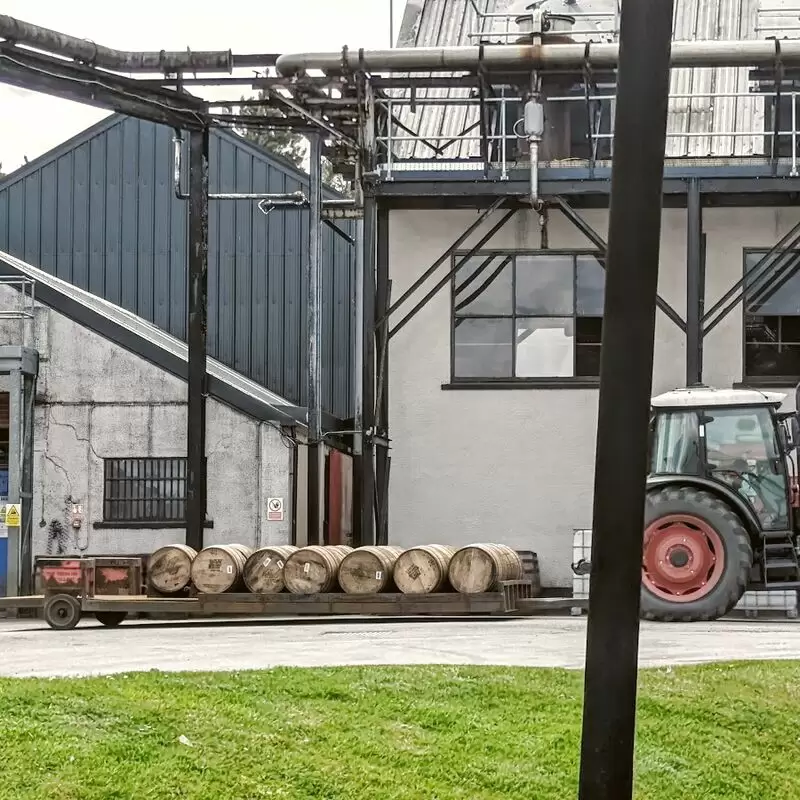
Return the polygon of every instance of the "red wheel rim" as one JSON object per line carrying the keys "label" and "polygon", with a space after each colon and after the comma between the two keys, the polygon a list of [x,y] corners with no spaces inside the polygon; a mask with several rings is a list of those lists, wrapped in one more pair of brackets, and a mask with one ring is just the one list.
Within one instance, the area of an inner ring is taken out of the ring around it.
{"label": "red wheel rim", "polygon": [[725,564],[725,554],[723,542],[717,531],[705,521],[691,514],[676,514],[663,517],[650,524],[644,533],[643,560],[643,582],[647,589],[656,596],[674,603],[687,603],[704,597],[717,586],[723,575]]}

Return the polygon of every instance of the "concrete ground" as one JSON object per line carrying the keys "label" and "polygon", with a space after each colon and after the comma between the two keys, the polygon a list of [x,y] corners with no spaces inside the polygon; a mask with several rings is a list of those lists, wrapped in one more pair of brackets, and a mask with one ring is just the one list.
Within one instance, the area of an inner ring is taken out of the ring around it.
{"label": "concrete ground", "polygon": [[[55,632],[35,620],[8,620],[0,622],[0,676],[63,676],[151,670],[240,670],[287,666],[316,667],[320,666],[398,664],[469,664],[579,668],[583,667],[586,626],[585,618],[540,617],[497,620],[419,621],[411,622],[352,620],[343,622],[313,621],[263,621],[143,623],[128,622],[116,629],[106,629],[89,618],[72,632]],[[745,659],[800,659],[800,625],[783,621],[724,621],[707,624],[643,624],[639,657],[643,667]]]}

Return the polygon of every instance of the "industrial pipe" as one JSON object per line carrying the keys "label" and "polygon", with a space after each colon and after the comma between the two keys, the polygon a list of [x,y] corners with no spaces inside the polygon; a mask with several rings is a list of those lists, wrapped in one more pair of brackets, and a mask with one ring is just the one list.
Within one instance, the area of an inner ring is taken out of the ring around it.
{"label": "industrial pipe", "polygon": [[[339,52],[284,54],[275,61],[278,72],[285,77],[295,76],[309,70],[340,72],[344,70],[378,72],[415,72],[473,70],[479,67],[549,69],[580,68],[586,65],[616,67],[619,61],[619,45],[615,43],[592,43],[530,45],[503,45],[397,48],[389,50],[351,50],[347,48]],[[800,64],[800,40],[733,40],[729,41],[677,41],[671,45],[670,67],[742,67],[771,66],[780,61],[785,64]]]}
{"label": "industrial pipe", "polygon": [[0,38],[8,40],[11,44],[22,44],[51,54],[73,59],[101,68],[124,72],[177,72],[185,70],[195,72],[231,72],[234,67],[247,67],[270,66],[277,60],[275,54],[259,54],[236,56],[230,51],[167,51],[137,52],[116,50],[17,19],[7,15],[0,15]]}

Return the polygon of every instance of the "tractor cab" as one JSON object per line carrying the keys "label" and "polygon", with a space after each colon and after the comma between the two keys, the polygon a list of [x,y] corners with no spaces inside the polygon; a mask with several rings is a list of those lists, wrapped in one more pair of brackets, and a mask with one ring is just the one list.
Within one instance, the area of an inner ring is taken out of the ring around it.
{"label": "tractor cab", "polygon": [[797,414],[779,412],[786,395],[745,389],[715,389],[701,386],[671,391],[653,398],[643,553],[642,614],[649,619],[676,620],[714,619],[733,609],[746,589],[800,587],[795,516],[797,473],[796,449],[800,441]]}

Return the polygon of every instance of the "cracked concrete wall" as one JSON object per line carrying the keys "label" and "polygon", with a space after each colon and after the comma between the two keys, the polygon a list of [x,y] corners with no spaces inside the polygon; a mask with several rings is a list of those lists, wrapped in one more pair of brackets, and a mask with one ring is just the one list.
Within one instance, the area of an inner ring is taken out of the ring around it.
{"label": "cracked concrete wall", "polygon": [[[184,529],[96,529],[95,524],[103,521],[104,458],[177,457],[186,455],[186,384],[151,363],[119,347],[47,307],[36,306],[34,320],[26,324],[25,343],[40,351],[40,368],[35,411],[33,530],[35,555],[47,553],[53,520],[66,527],[67,552],[95,554],[149,553],[161,545],[184,541]],[[210,398],[207,406],[208,515],[214,526],[205,533],[206,544],[239,542],[248,546],[288,543],[291,535],[290,500],[292,451],[278,431]],[[20,326],[17,320],[0,320],[0,344],[20,344]],[[283,522],[267,522],[267,498],[283,497],[286,511]],[[0,311],[19,308],[18,294],[0,286]],[[83,505],[84,522],[78,531],[70,527],[70,500]]]}

